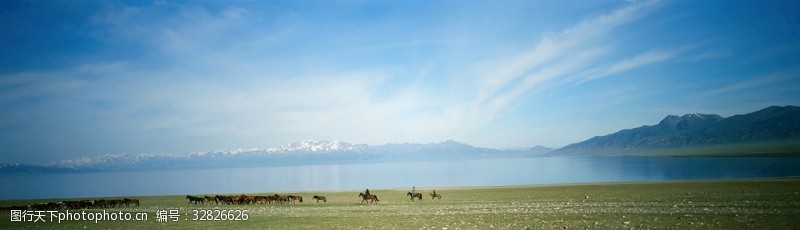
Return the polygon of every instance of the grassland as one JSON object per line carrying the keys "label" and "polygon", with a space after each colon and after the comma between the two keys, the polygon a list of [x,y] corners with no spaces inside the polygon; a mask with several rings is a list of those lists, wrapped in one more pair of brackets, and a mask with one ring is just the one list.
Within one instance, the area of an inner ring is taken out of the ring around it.
{"label": "grassland", "polygon": [[[359,204],[358,191],[308,192],[291,193],[304,196],[305,202],[298,204],[222,205],[190,206],[184,196],[167,196],[135,197],[141,200],[141,207],[105,209],[109,212],[146,212],[150,216],[148,221],[71,221],[60,223],[10,222],[10,210],[0,212],[0,229],[38,228],[45,229],[75,228],[100,229],[281,229],[532,229],[569,229],[573,228],[604,229],[664,228],[677,229],[727,229],[736,228],[791,229],[800,227],[800,178],[783,179],[622,183],[494,187],[442,188],[436,191],[443,195],[443,199],[432,201],[426,189],[418,189],[427,195],[422,202],[411,202],[405,194],[408,190],[376,190],[371,192],[381,198],[379,204]],[[191,221],[193,209],[235,209],[248,210],[249,218],[245,221]],[[156,210],[180,209],[180,221],[163,223],[156,221]],[[47,200],[16,200],[0,202],[1,207],[39,202]],[[316,194],[326,195],[328,203],[316,203],[310,198]],[[102,210],[90,209],[85,212],[102,212]]]}

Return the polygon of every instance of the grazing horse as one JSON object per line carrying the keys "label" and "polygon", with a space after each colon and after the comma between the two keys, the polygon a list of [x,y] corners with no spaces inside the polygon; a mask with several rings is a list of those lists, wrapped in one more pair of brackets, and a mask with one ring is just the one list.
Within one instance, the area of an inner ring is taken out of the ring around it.
{"label": "grazing horse", "polygon": [[195,203],[193,204],[197,205],[201,203],[204,203],[205,199],[200,197],[196,197],[188,195],[187,194],[186,199],[188,199],[189,201],[188,205],[189,204]]}
{"label": "grazing horse", "polygon": [[413,193],[409,192],[408,191],[407,196],[411,197],[411,200],[413,203],[414,199],[415,198],[417,198],[419,202],[420,201],[424,198],[423,197],[421,193],[417,193],[411,194]]}
{"label": "grazing horse", "polygon": [[362,203],[365,201],[370,200],[370,203],[377,202],[379,201],[377,196],[372,194],[368,195],[363,194],[365,193],[359,193],[359,197],[363,197],[362,198],[361,204]]}
{"label": "grazing horse", "polygon": [[316,200],[317,204],[319,200],[323,200],[326,204],[327,201],[325,196],[322,196],[316,195],[312,197]]}
{"label": "grazing horse", "polygon": [[431,197],[432,200],[436,198],[436,199],[440,199],[442,198],[441,194],[439,194],[429,193]]}

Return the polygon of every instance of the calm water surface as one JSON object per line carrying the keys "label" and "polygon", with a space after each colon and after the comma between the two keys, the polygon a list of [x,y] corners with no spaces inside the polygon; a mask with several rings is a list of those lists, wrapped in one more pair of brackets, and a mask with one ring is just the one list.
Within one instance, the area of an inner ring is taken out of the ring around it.
{"label": "calm water surface", "polygon": [[698,179],[758,178],[773,177],[800,176],[800,157],[545,157],[538,158],[481,159],[453,161],[382,163],[244,168],[125,172],[13,175],[0,175],[0,199],[62,198],[121,196],[243,193],[257,193],[268,192],[400,188],[415,186],[422,188],[431,188],[457,186],[480,186],[603,182],[652,181]]}

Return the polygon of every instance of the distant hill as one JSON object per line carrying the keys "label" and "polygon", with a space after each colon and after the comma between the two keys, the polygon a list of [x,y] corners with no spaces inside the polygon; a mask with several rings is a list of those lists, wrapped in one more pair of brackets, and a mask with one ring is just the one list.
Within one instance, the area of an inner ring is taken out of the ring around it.
{"label": "distant hill", "polygon": [[688,114],[681,116],[670,115],[664,118],[659,124],[624,130],[605,136],[598,136],[582,142],[571,144],[548,154],[552,156],[597,155],[603,156],[614,155],[662,155],[683,156],[706,155],[800,155],[800,107],[794,106],[772,106],[755,112],[724,118],[718,115],[710,114]]}
{"label": "distant hill", "polygon": [[545,155],[555,150],[556,149],[546,147],[539,145],[537,145],[527,150],[528,154],[532,156],[538,156]]}
{"label": "distant hill", "polygon": [[539,156],[553,150],[539,146],[526,150],[502,150],[476,147],[451,140],[437,143],[424,144],[410,143],[377,145],[353,144],[337,141],[322,141],[306,140],[279,147],[210,151],[179,155],[163,154],[109,154],[65,160],[43,166],[14,164],[0,164],[0,174],[19,173],[52,173],[75,172],[110,171],[163,170],[182,169],[250,167],[323,164],[361,163],[370,162],[395,162],[447,160],[522,157]]}

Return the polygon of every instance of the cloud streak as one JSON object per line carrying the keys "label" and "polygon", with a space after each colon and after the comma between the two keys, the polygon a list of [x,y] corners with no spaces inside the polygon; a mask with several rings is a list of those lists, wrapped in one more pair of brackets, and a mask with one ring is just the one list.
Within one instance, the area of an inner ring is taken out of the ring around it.
{"label": "cloud streak", "polygon": [[681,52],[677,51],[651,51],[646,53],[640,54],[634,57],[617,62],[609,66],[602,68],[591,69],[582,74],[576,84],[580,84],[606,77],[629,70],[656,63],[668,60],[676,56]]}
{"label": "cloud streak", "polygon": [[[759,76],[743,81],[730,84],[726,86],[707,91],[699,95],[705,97],[717,95],[727,95],[733,93],[757,89],[764,89],[764,86],[772,85],[777,83],[784,82],[794,79],[800,74],[800,68],[794,68],[796,69],[787,70]],[[756,92],[760,94],[764,92]]]}
{"label": "cloud streak", "polygon": [[[510,106],[521,101],[524,97],[541,89],[543,85],[556,81],[573,78],[572,76],[593,66],[598,59],[611,57],[613,51],[606,43],[614,38],[612,31],[617,28],[633,21],[646,15],[657,6],[656,2],[631,3],[613,12],[583,21],[577,25],[559,32],[547,34],[540,39],[533,48],[505,62],[489,68],[494,68],[495,74],[488,74],[483,82],[485,86],[478,90],[477,96],[462,111],[467,114],[480,113],[467,119],[466,123],[481,126],[493,120]],[[665,53],[651,52],[636,57],[632,59],[620,62],[604,70],[602,74],[594,77],[610,75],[647,64],[668,59],[674,55]],[[591,80],[585,77],[581,82]]]}

